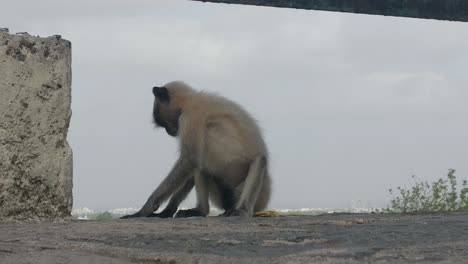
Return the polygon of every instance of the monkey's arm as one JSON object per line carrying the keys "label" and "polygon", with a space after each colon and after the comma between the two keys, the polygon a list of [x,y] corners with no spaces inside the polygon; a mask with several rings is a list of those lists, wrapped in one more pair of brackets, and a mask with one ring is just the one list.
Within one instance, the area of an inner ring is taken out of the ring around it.
{"label": "monkey's arm", "polygon": [[193,188],[194,186],[194,178],[192,175],[185,183],[171,198],[168,204],[164,210],[159,213],[156,214],[152,214],[151,217],[169,218],[174,216],[180,204],[187,196]]}
{"label": "monkey's arm", "polygon": [[194,208],[186,210],[179,210],[175,216],[177,218],[197,216],[207,216],[209,213],[209,196],[208,175],[202,172],[198,169],[196,169],[193,176],[197,195],[197,206]]}
{"label": "monkey's arm", "polygon": [[177,161],[168,175],[153,192],[144,205],[139,211],[132,215],[123,216],[121,219],[136,217],[147,217],[153,215],[154,211],[158,210],[159,206],[173,194],[187,179],[187,177],[191,177],[194,166],[193,162],[188,159],[181,156]]}

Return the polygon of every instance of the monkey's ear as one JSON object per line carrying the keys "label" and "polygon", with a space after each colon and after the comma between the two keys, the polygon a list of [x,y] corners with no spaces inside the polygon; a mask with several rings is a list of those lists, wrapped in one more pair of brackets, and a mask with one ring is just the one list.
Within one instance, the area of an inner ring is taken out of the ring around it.
{"label": "monkey's ear", "polygon": [[169,100],[169,95],[168,91],[166,87],[153,87],[153,92],[154,96],[158,98],[160,101],[164,102],[168,102]]}

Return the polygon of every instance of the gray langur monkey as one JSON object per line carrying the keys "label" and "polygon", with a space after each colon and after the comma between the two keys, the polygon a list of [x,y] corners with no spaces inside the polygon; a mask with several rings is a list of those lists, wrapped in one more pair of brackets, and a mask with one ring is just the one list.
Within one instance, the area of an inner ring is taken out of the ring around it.
{"label": "gray langur monkey", "polygon": [[[260,130],[256,122],[246,110],[236,103],[219,95],[202,91],[197,91],[184,82],[174,81],[163,86],[153,88],[154,99],[153,118],[157,127],[163,127],[169,135],[178,138],[180,155],[175,164],[167,176],[153,192],[139,211],[134,214],[123,216],[122,219],[137,217],[173,217],[177,217],[207,216],[209,212],[209,200],[218,208],[224,209],[224,213],[219,216],[241,216],[252,217],[256,212],[264,210],[269,202],[271,190],[271,180],[268,170],[268,151]],[[195,186],[197,203],[195,208],[187,210],[179,210],[176,214],[177,208]],[[154,213],[168,198],[171,198],[166,208],[159,213]]]}

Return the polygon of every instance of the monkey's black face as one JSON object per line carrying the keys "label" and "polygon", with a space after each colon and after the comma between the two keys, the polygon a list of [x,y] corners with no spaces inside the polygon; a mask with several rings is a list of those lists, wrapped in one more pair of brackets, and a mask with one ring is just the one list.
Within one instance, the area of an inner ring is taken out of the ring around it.
{"label": "monkey's black face", "polygon": [[178,124],[173,124],[169,122],[166,122],[162,114],[161,113],[160,109],[157,104],[161,102],[155,102],[155,108],[153,111],[153,115],[154,123],[155,123],[157,127],[163,127],[169,135],[174,137],[177,136],[178,128]]}
{"label": "monkey's black face", "polygon": [[173,109],[173,107],[171,107],[169,94],[167,89],[164,87],[158,88],[160,87],[153,87],[153,93],[155,97],[153,112],[153,116],[154,122],[157,127],[163,127],[170,136],[176,137],[178,132],[178,119],[180,115],[180,110]]}
{"label": "monkey's black face", "polygon": [[153,111],[153,115],[154,123],[155,123],[157,127],[164,127],[166,126],[164,122],[163,122],[159,116],[159,112],[156,110]]}

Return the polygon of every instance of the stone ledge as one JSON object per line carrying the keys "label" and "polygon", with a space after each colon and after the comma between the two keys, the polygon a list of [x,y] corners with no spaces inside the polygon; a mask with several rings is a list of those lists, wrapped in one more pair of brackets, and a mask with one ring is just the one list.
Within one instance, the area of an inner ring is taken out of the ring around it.
{"label": "stone ledge", "polygon": [[69,221],[57,223],[42,223],[0,224],[0,258],[3,263],[15,264],[20,263],[160,263],[353,263],[464,263],[468,257],[468,249],[465,244],[468,239],[468,212],[463,213],[406,215],[392,214],[341,214],[317,216],[293,216],[270,218],[253,218],[249,219],[213,217],[204,218],[170,219],[147,218],[143,219],[99,221]]}

